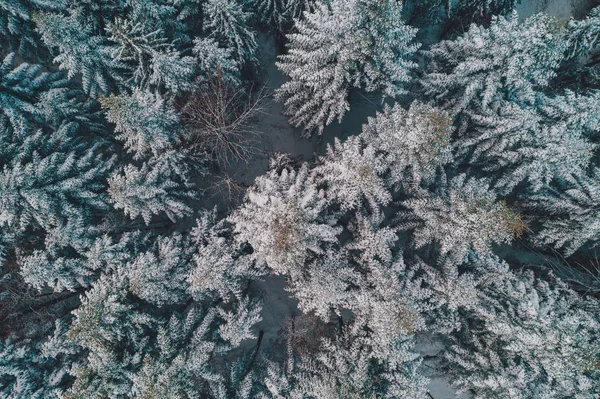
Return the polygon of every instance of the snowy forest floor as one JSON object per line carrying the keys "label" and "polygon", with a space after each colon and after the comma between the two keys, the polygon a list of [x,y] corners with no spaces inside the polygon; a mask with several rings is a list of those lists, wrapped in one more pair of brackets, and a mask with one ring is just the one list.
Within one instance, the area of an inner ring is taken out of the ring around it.
{"label": "snowy forest floor", "polygon": [[[289,124],[287,119],[282,113],[284,105],[274,100],[272,93],[285,81],[285,77],[277,68],[275,64],[278,53],[278,44],[274,35],[263,33],[259,39],[259,52],[258,57],[260,64],[258,73],[267,92],[267,96],[263,104],[263,113],[257,121],[255,128],[260,135],[254,153],[249,159],[232,163],[221,170],[219,175],[208,178],[217,182],[208,189],[206,199],[202,205],[207,208],[217,205],[221,212],[225,212],[236,206],[242,199],[246,188],[251,185],[255,178],[266,173],[269,165],[269,159],[277,153],[285,154],[301,162],[314,160],[318,156],[324,155],[328,144],[332,144],[336,138],[341,140],[359,133],[369,117],[374,116],[382,107],[380,98],[377,94],[352,92],[350,96],[351,111],[347,113],[341,123],[335,122],[325,129],[322,136],[303,137],[301,129],[295,128]],[[265,279],[258,289],[262,294],[264,301],[262,320],[256,328],[263,333],[260,352],[284,351],[286,345],[282,345],[281,334],[292,315],[298,315],[297,301],[285,290],[286,284],[285,277],[272,275]],[[417,340],[417,349],[424,356],[423,373],[430,378],[430,397],[434,399],[469,398],[468,394],[458,395],[438,368],[439,360],[436,356],[443,348],[429,336],[419,336]],[[567,23],[571,16],[579,18],[591,8],[593,0],[523,0],[517,7],[520,18],[526,18],[538,12],[545,12]],[[421,30],[420,34],[422,43],[429,44],[439,41],[439,29],[434,25]],[[536,253],[510,254],[522,262],[540,255]],[[247,342],[249,347],[256,346],[256,342]]]}

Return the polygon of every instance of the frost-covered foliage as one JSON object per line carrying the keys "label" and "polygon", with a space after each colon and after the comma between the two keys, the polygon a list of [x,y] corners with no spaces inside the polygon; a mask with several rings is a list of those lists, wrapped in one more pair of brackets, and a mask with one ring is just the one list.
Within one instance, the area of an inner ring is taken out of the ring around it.
{"label": "frost-covered foliage", "polygon": [[145,32],[145,25],[118,18],[107,26],[108,40],[115,43],[115,46],[111,46],[111,56],[114,61],[129,73],[121,79],[127,78],[124,84],[142,89],[157,88],[165,88],[176,93],[191,87],[189,82],[194,72],[195,62],[192,56],[182,56],[174,46],[167,43],[159,30],[148,33]]}
{"label": "frost-covered foliage", "polygon": [[389,183],[398,184],[402,181],[406,181],[407,177],[411,177],[414,182],[427,181],[433,177],[438,167],[450,162],[452,158],[450,141],[453,130],[452,121],[446,112],[418,102],[414,102],[407,111],[397,104],[393,107],[386,106],[383,111],[374,118],[370,118],[362,133],[364,140],[377,150],[385,153],[384,159],[389,169]]}
{"label": "frost-covered foliage", "polygon": [[454,141],[458,154],[468,159],[470,164],[476,166],[494,178],[494,185],[502,194],[508,194],[520,183],[526,181],[534,192],[556,180],[560,181],[567,179],[574,173],[579,173],[585,170],[589,164],[596,146],[582,134],[582,130],[568,121],[549,121],[531,109],[524,109],[511,103],[507,103],[492,115],[484,115],[468,112],[471,124],[469,131]]}
{"label": "frost-covered foliage", "polygon": [[526,204],[532,212],[543,215],[541,230],[535,235],[535,243],[539,245],[550,245],[563,251],[565,255],[569,256],[584,245],[595,247],[600,241],[600,220],[598,215],[600,199],[600,170],[596,167],[588,174],[573,175],[562,183],[549,188],[528,198]]}
{"label": "frost-covered foliage", "polygon": [[297,362],[294,358],[293,347],[288,346],[288,361],[284,368],[272,362],[268,363],[266,382],[266,391],[259,398],[264,399],[272,399],[288,397],[299,398],[305,397],[331,399],[343,397],[351,399],[376,398],[380,395],[404,399],[422,397],[426,394],[426,379],[416,373],[419,363],[415,353],[411,352],[410,343],[391,349],[395,358],[402,362],[390,364],[380,359],[372,352],[369,339],[356,330],[345,328],[336,339],[323,341],[318,354],[308,354],[301,356]]}
{"label": "frost-covered foliage", "polygon": [[159,96],[149,92],[134,90],[131,95],[123,94],[116,96],[112,95],[101,100],[103,107],[107,110],[106,114],[108,121],[115,124],[115,132],[120,133],[116,137],[123,142],[128,151],[132,152],[135,160],[151,153],[155,156],[170,148],[179,141],[180,129],[178,125],[179,120],[175,111]]}
{"label": "frost-covered foliage", "polygon": [[326,203],[323,191],[318,189],[312,180],[306,167],[296,172],[285,169],[279,175],[275,169],[268,175],[257,179],[254,186],[247,194],[248,201],[231,216],[230,220],[235,226],[235,232],[239,234],[239,240],[249,243],[254,250],[253,255],[258,262],[264,262],[276,272],[284,274],[297,274],[302,272],[302,264],[313,254],[321,254],[324,250],[324,246],[331,242],[335,242],[339,229],[332,226],[332,220],[323,220],[320,214]]}
{"label": "frost-covered foliage", "polygon": [[3,44],[3,50],[15,51],[27,56],[40,56],[35,52],[44,51],[35,32],[35,27],[32,20],[33,15],[37,12],[44,11],[63,11],[66,7],[68,1],[60,0],[2,0],[0,3],[0,40]]}
{"label": "frost-covered foliage", "polygon": [[207,0],[204,6],[205,23],[211,30],[211,36],[228,48],[233,49],[234,57],[239,63],[245,60],[254,61],[257,45],[255,34],[247,25],[250,14],[244,11],[241,3],[237,0]]}
{"label": "frost-covered foliage", "polygon": [[568,38],[567,38],[569,57],[577,57],[585,54],[596,47],[597,42],[600,37],[600,7],[594,7],[584,19],[580,20],[571,19],[568,24]]}
{"label": "frost-covered foliage", "polygon": [[61,69],[68,71],[68,77],[73,78],[76,74],[81,74],[83,90],[92,96],[108,93],[115,84],[114,78],[111,74],[112,60],[109,49],[103,42],[103,37],[92,35],[89,26],[81,25],[73,15],[67,16],[55,13],[38,13],[35,17],[36,28],[40,34],[46,46],[52,49],[58,48],[60,54],[54,58],[54,62],[58,63]]}
{"label": "frost-covered foliage", "polygon": [[413,237],[417,248],[430,244],[438,244],[441,254],[446,254],[452,251],[460,257],[465,256],[471,249],[486,253],[492,244],[510,243],[514,237],[522,232],[523,226],[520,216],[501,201],[498,201],[486,182],[475,178],[467,179],[465,175],[461,175],[436,188],[436,193],[425,192],[421,195],[403,202],[403,206],[409,210],[401,216],[408,219],[415,218],[414,227]]}
{"label": "frost-covered foliage", "polygon": [[336,0],[328,3],[317,3],[313,12],[305,12],[304,18],[296,21],[297,32],[288,34],[288,53],[281,56],[277,67],[291,79],[277,90],[276,97],[284,103],[285,112],[295,126],[303,126],[306,132],[317,131],[321,133],[324,127],[336,120],[340,121],[349,108],[348,96],[350,88],[355,87],[370,91],[381,90],[387,96],[396,97],[407,92],[403,86],[410,80],[410,71],[417,65],[410,59],[419,47],[412,42],[416,33],[414,29],[404,25],[401,15],[402,2],[392,1],[353,0],[347,1]]}
{"label": "frost-covered foliage", "polygon": [[187,198],[193,198],[194,194],[163,174],[158,168],[154,168],[145,163],[140,168],[130,165],[126,165],[121,172],[114,174],[109,180],[108,192],[111,200],[117,209],[123,209],[124,213],[132,219],[142,216],[145,223],[149,224],[153,216],[165,213],[173,221],[181,218],[192,213],[192,209],[183,201]]}
{"label": "frost-covered foliage", "polygon": [[327,156],[322,159],[322,165],[314,169],[318,176],[315,180],[326,183],[329,196],[335,198],[344,210],[355,209],[359,208],[362,203],[366,201],[374,212],[378,214],[380,206],[384,206],[391,201],[391,197],[385,185],[384,181],[380,176],[387,171],[388,166],[382,156],[378,155],[374,147],[363,145],[361,137],[355,136],[350,138],[343,143],[336,139],[334,147],[328,147]]}
{"label": "frost-covered foliage", "polygon": [[201,83],[220,77],[225,81],[238,85],[240,82],[240,78],[239,63],[233,57],[234,53],[231,48],[225,47],[219,47],[218,43],[214,39],[208,38],[198,38],[194,40],[194,46],[192,50],[198,61],[197,67]]}
{"label": "frost-covered foliage", "polygon": [[[5,57],[0,66],[0,398],[125,399],[251,399],[426,398],[432,368],[457,389],[480,398],[592,398],[599,393],[600,302],[584,288],[597,289],[598,211],[600,105],[598,63],[598,10],[565,26],[542,14],[519,21],[515,13],[506,18],[514,0],[425,0],[408,10],[396,0],[0,0],[0,48]],[[270,119],[279,109],[265,94],[279,78],[287,79],[275,93],[292,124],[318,132],[350,110],[351,92],[366,91],[384,99],[377,115],[353,115],[366,124],[346,131],[312,142],[313,159],[277,154],[264,176],[258,169],[282,142],[261,133],[280,135],[283,124]],[[444,21],[422,33],[429,49],[419,56],[416,29],[403,23],[402,15],[421,11],[423,6]],[[226,209],[216,185],[241,193],[247,178],[257,176],[239,206]],[[271,73],[272,34],[289,42],[277,65],[285,76]],[[556,250],[567,257],[556,270],[564,282],[547,271]],[[430,340],[440,349],[437,355],[420,343]],[[449,40],[435,44],[436,32]],[[258,136],[261,152],[250,146]],[[477,22],[465,33],[464,22]]]}
{"label": "frost-covered foliage", "polygon": [[496,266],[501,275],[494,279],[494,271],[488,267],[490,282],[483,287],[478,295],[477,305],[466,312],[465,323],[452,337],[446,356],[450,373],[457,376],[456,384],[461,390],[473,392],[475,398],[503,398],[507,397],[524,398],[549,397],[591,397],[598,388],[598,332],[597,303],[583,299],[560,282],[535,278],[532,272],[514,273],[508,270],[507,264]]}
{"label": "frost-covered foliage", "polygon": [[515,11],[509,18],[494,17],[489,28],[473,25],[468,32],[454,40],[443,41],[433,46],[427,53],[430,60],[430,71],[422,81],[425,92],[454,113],[473,108],[484,111],[495,108],[498,100],[509,100],[523,105],[535,103],[535,91],[545,87],[556,74],[555,70],[563,59],[566,48],[558,21],[543,14],[537,14],[520,23]]}

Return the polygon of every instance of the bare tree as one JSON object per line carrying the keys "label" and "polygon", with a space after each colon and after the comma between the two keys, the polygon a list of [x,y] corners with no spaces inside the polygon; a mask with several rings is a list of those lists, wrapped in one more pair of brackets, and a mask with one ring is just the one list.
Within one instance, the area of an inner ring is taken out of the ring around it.
{"label": "bare tree", "polygon": [[186,129],[184,144],[195,154],[206,153],[221,166],[229,165],[232,161],[239,160],[248,161],[251,156],[258,152],[257,145],[262,134],[255,129],[257,117],[264,113],[263,105],[267,94],[265,88],[252,92],[223,79],[220,72],[215,78],[202,85],[199,89],[184,98],[180,110],[181,119]]}

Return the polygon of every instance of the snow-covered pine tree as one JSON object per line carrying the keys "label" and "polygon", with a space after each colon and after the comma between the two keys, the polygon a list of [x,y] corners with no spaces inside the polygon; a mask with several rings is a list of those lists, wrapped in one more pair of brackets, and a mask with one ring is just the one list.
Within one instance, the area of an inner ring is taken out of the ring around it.
{"label": "snow-covered pine tree", "polygon": [[450,162],[452,158],[450,141],[453,130],[452,121],[447,112],[440,110],[419,102],[413,102],[407,111],[397,104],[392,107],[386,106],[383,111],[375,117],[370,117],[361,134],[364,141],[375,149],[384,153],[384,159],[389,169],[389,175],[388,184],[395,185],[400,183],[428,181],[433,177],[438,167]]}
{"label": "snow-covered pine tree", "polygon": [[99,99],[104,109],[105,107],[108,121],[115,124],[116,137],[123,142],[126,149],[133,154],[133,159],[140,159],[150,155],[158,156],[174,146],[180,141],[181,129],[178,116],[173,107],[158,95],[150,92],[134,89],[131,95],[127,94],[113,95]]}
{"label": "snow-covered pine tree", "polygon": [[254,62],[256,58],[257,45],[255,32],[250,28],[249,23],[250,14],[244,11],[241,3],[237,0],[208,0],[203,4],[204,10],[205,26],[210,32],[210,36],[234,52],[236,61],[242,64],[245,62]]}
{"label": "snow-covered pine tree", "polygon": [[178,234],[157,237],[153,246],[137,256],[123,268],[129,281],[129,289],[134,295],[156,306],[183,304],[190,298],[187,280],[190,269],[194,249],[189,240]]}
{"label": "snow-covered pine tree", "polygon": [[594,7],[584,19],[578,20],[573,19],[569,20],[567,27],[568,53],[569,58],[576,58],[588,54],[591,50],[596,48],[598,40],[600,37],[600,7]]}
{"label": "snow-covered pine tree", "polygon": [[159,169],[145,163],[140,167],[129,164],[124,167],[122,171],[114,174],[108,180],[109,185],[108,190],[109,196],[116,209],[123,209],[124,213],[132,219],[142,216],[145,223],[149,224],[153,216],[165,213],[173,221],[182,218],[187,215],[191,215],[193,211],[184,201],[195,197],[194,193],[172,180]]}
{"label": "snow-covered pine tree", "polygon": [[193,239],[198,251],[194,256],[195,267],[193,267],[188,279],[190,290],[195,299],[200,300],[206,297],[217,295],[226,302],[241,298],[244,291],[252,280],[257,280],[266,274],[265,266],[256,263],[251,255],[244,253],[244,245],[232,239],[230,226],[226,227],[224,221],[216,222],[216,208],[211,211],[204,211],[197,221],[197,225],[192,231]]}
{"label": "snow-covered pine tree", "polygon": [[545,88],[556,74],[556,70],[563,58],[566,46],[558,21],[544,14],[537,14],[520,23],[517,15],[515,11],[510,17],[493,17],[491,25],[487,28],[476,25],[471,26],[468,32],[454,40],[443,41],[435,45],[426,53],[429,59],[428,72],[421,81],[426,94],[433,97],[441,105],[455,114],[466,109],[477,109],[484,113],[490,109],[494,109],[498,100],[507,100],[522,105],[535,103],[535,92]]}
{"label": "snow-covered pine tree", "polygon": [[40,57],[42,55],[36,52],[40,50],[39,42],[39,38],[35,32],[35,26],[32,20],[32,14],[36,12],[45,11],[53,11],[58,12],[62,11],[66,8],[67,2],[63,0],[2,0],[0,3],[0,40],[4,50],[14,51],[24,56]]}
{"label": "snow-covered pine tree", "polygon": [[[492,180],[493,186],[502,194],[508,195],[522,182],[527,182],[530,189],[535,192],[554,180],[563,180],[574,174],[583,172],[589,164],[596,146],[584,136],[585,130],[576,120],[577,116],[569,118],[567,114],[562,115],[563,121],[547,120],[531,108],[522,108],[510,102],[505,102],[492,114],[479,114],[469,111],[464,111],[469,119],[469,128],[453,142],[459,157],[466,158],[469,164],[486,173]],[[586,115],[580,114],[582,121]]]}
{"label": "snow-covered pine tree", "polygon": [[[267,390],[263,397],[271,399],[286,397],[299,398],[307,397],[325,399],[343,398],[354,399],[374,399],[381,396],[404,399],[425,397],[427,380],[418,373],[420,361],[417,354],[412,351],[410,339],[405,344],[390,349],[389,356],[401,361],[391,363],[373,354],[369,339],[360,332],[360,327],[345,327],[337,337],[324,339],[317,353],[310,353],[300,356],[300,360],[288,359],[286,370],[270,364]],[[288,356],[293,357],[295,353],[291,352]],[[284,392],[288,395],[276,396]]]}
{"label": "snow-covered pine tree", "polygon": [[45,122],[46,116],[37,101],[43,94],[66,86],[66,78],[60,73],[42,72],[42,65],[23,63],[15,65],[16,53],[9,53],[3,60],[0,66],[0,93],[1,115],[8,119],[16,135],[24,134],[35,123]]}
{"label": "snow-covered pine tree", "polygon": [[289,21],[286,14],[286,7],[289,0],[250,0],[250,3],[254,12],[258,15],[263,23],[270,27],[273,27],[279,31],[283,31],[284,27]]}
{"label": "snow-covered pine tree", "polygon": [[574,92],[568,89],[559,95],[547,96],[542,94],[538,95],[536,106],[537,111],[551,122],[557,124],[564,123],[569,132],[574,135],[578,135],[590,139],[594,142],[600,133],[600,91],[596,90],[588,90],[584,92]]}
{"label": "snow-covered pine tree", "polygon": [[114,60],[128,70],[130,77],[124,81],[125,77],[119,77],[122,83],[134,88],[147,89],[167,89],[174,93],[191,88],[190,80],[194,72],[195,62],[193,57],[187,56],[182,56],[172,44],[168,43],[162,31],[158,30],[148,32],[148,27],[146,23],[134,23],[126,19],[116,18],[113,22],[109,23],[106,29],[109,40],[116,44],[111,49],[111,55]]}
{"label": "snow-covered pine tree", "polygon": [[66,367],[57,363],[59,359],[45,358],[40,344],[29,340],[16,343],[10,340],[0,340],[0,396],[7,398],[17,398],[40,399],[55,397],[63,392],[63,386],[68,379]]}
{"label": "snow-covered pine tree", "polygon": [[231,215],[230,220],[240,241],[249,243],[253,249],[253,255],[259,263],[265,262],[273,271],[279,274],[297,275],[302,273],[304,262],[314,254],[323,253],[326,246],[337,241],[336,235],[341,231],[334,224],[334,220],[324,220],[322,212],[327,203],[323,192],[317,188],[310,178],[308,167],[305,165],[297,171],[285,169],[280,174],[274,169],[265,176],[257,178],[253,186],[248,190],[246,203]]}
{"label": "snow-covered pine tree", "polygon": [[36,29],[40,34],[46,46],[51,49],[58,48],[58,54],[53,61],[59,64],[60,69],[67,70],[69,79],[81,73],[83,91],[93,97],[111,92],[115,88],[116,84],[113,73],[117,66],[110,55],[110,49],[102,36],[92,34],[91,26],[79,24],[75,15],[66,16],[56,13],[37,13],[33,19],[36,25]]}
{"label": "snow-covered pine tree", "polygon": [[205,83],[217,78],[221,78],[226,82],[238,86],[240,82],[240,64],[234,58],[234,50],[228,47],[220,47],[217,41],[211,38],[196,38],[194,41],[194,46],[192,50],[197,60],[197,71],[198,75],[197,80],[199,84]]}
{"label": "snow-covered pine tree", "polygon": [[104,159],[97,148],[93,147],[82,153],[74,152],[54,152],[47,156],[40,156],[35,150],[29,159],[18,159],[10,165],[5,165],[0,174],[0,224],[5,228],[15,231],[25,231],[29,226],[50,229],[62,221],[72,218],[81,218],[88,221],[96,213],[108,209],[105,195],[106,185],[104,180],[112,167],[112,161]]}
{"label": "snow-covered pine tree", "polygon": [[349,108],[348,96],[351,86],[371,91],[382,91],[385,96],[395,97],[406,92],[403,86],[410,80],[410,72],[416,65],[411,59],[418,48],[412,41],[416,33],[415,29],[403,24],[401,15],[402,1],[349,0],[334,0],[330,2],[317,2],[314,12],[304,12],[304,18],[296,21],[297,32],[288,34],[288,53],[281,56],[277,65],[281,71],[291,78],[276,91],[276,98],[284,103],[285,111],[294,126],[303,125],[307,133],[314,131],[322,132],[324,127],[336,120],[340,121]]}
{"label": "snow-covered pine tree", "polygon": [[[478,304],[463,314],[460,330],[450,336],[445,356],[449,372],[460,391],[468,391],[476,398],[515,398],[524,399],[546,397],[592,397],[597,391],[600,372],[598,354],[599,325],[597,316],[598,302],[580,297],[562,283],[551,278],[543,279],[535,277],[531,271],[512,273],[506,265],[495,259],[499,266],[487,265],[488,282],[480,288]],[[494,269],[501,275],[494,279]]]}
{"label": "snow-covered pine tree", "polygon": [[497,200],[495,195],[486,182],[475,178],[468,179],[464,173],[438,186],[435,193],[423,191],[420,195],[406,200],[400,204],[409,210],[399,214],[400,220],[405,222],[404,228],[414,228],[413,235],[414,243],[417,249],[429,244],[438,244],[441,256],[452,252],[458,259],[462,259],[472,249],[484,252],[489,251],[492,244],[510,243],[514,237],[522,233],[524,225],[520,215],[511,209],[503,202]]}
{"label": "snow-covered pine tree", "polygon": [[389,165],[373,146],[365,145],[360,136],[352,136],[343,142],[336,138],[333,146],[328,146],[326,156],[321,158],[320,163],[314,170],[316,175],[315,180],[319,185],[324,184],[328,200],[337,202],[343,210],[356,210],[366,203],[374,214],[379,214],[381,206],[387,205],[391,200],[391,195],[382,176],[388,169]]}
{"label": "snow-covered pine tree", "polygon": [[548,187],[536,194],[529,196],[523,201],[525,205],[533,215],[538,217],[541,223],[541,229],[534,235],[534,241],[538,246],[551,245],[555,248],[561,250],[565,256],[569,256],[582,247],[595,248],[600,242],[600,170],[596,166],[587,174],[580,174],[570,176],[560,183]]}

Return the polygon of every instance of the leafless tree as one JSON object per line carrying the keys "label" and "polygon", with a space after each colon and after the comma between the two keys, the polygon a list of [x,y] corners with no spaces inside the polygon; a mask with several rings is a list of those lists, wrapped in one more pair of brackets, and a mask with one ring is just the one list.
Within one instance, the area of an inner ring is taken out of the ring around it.
{"label": "leafless tree", "polygon": [[184,98],[180,107],[180,115],[186,131],[186,139],[184,143],[194,154],[206,153],[221,166],[229,165],[233,161],[239,160],[248,161],[251,156],[258,152],[257,145],[261,136],[255,127],[257,118],[264,113],[263,103],[267,96],[265,88],[256,91],[248,90],[225,81],[219,73],[216,78],[204,84],[197,90]]}

